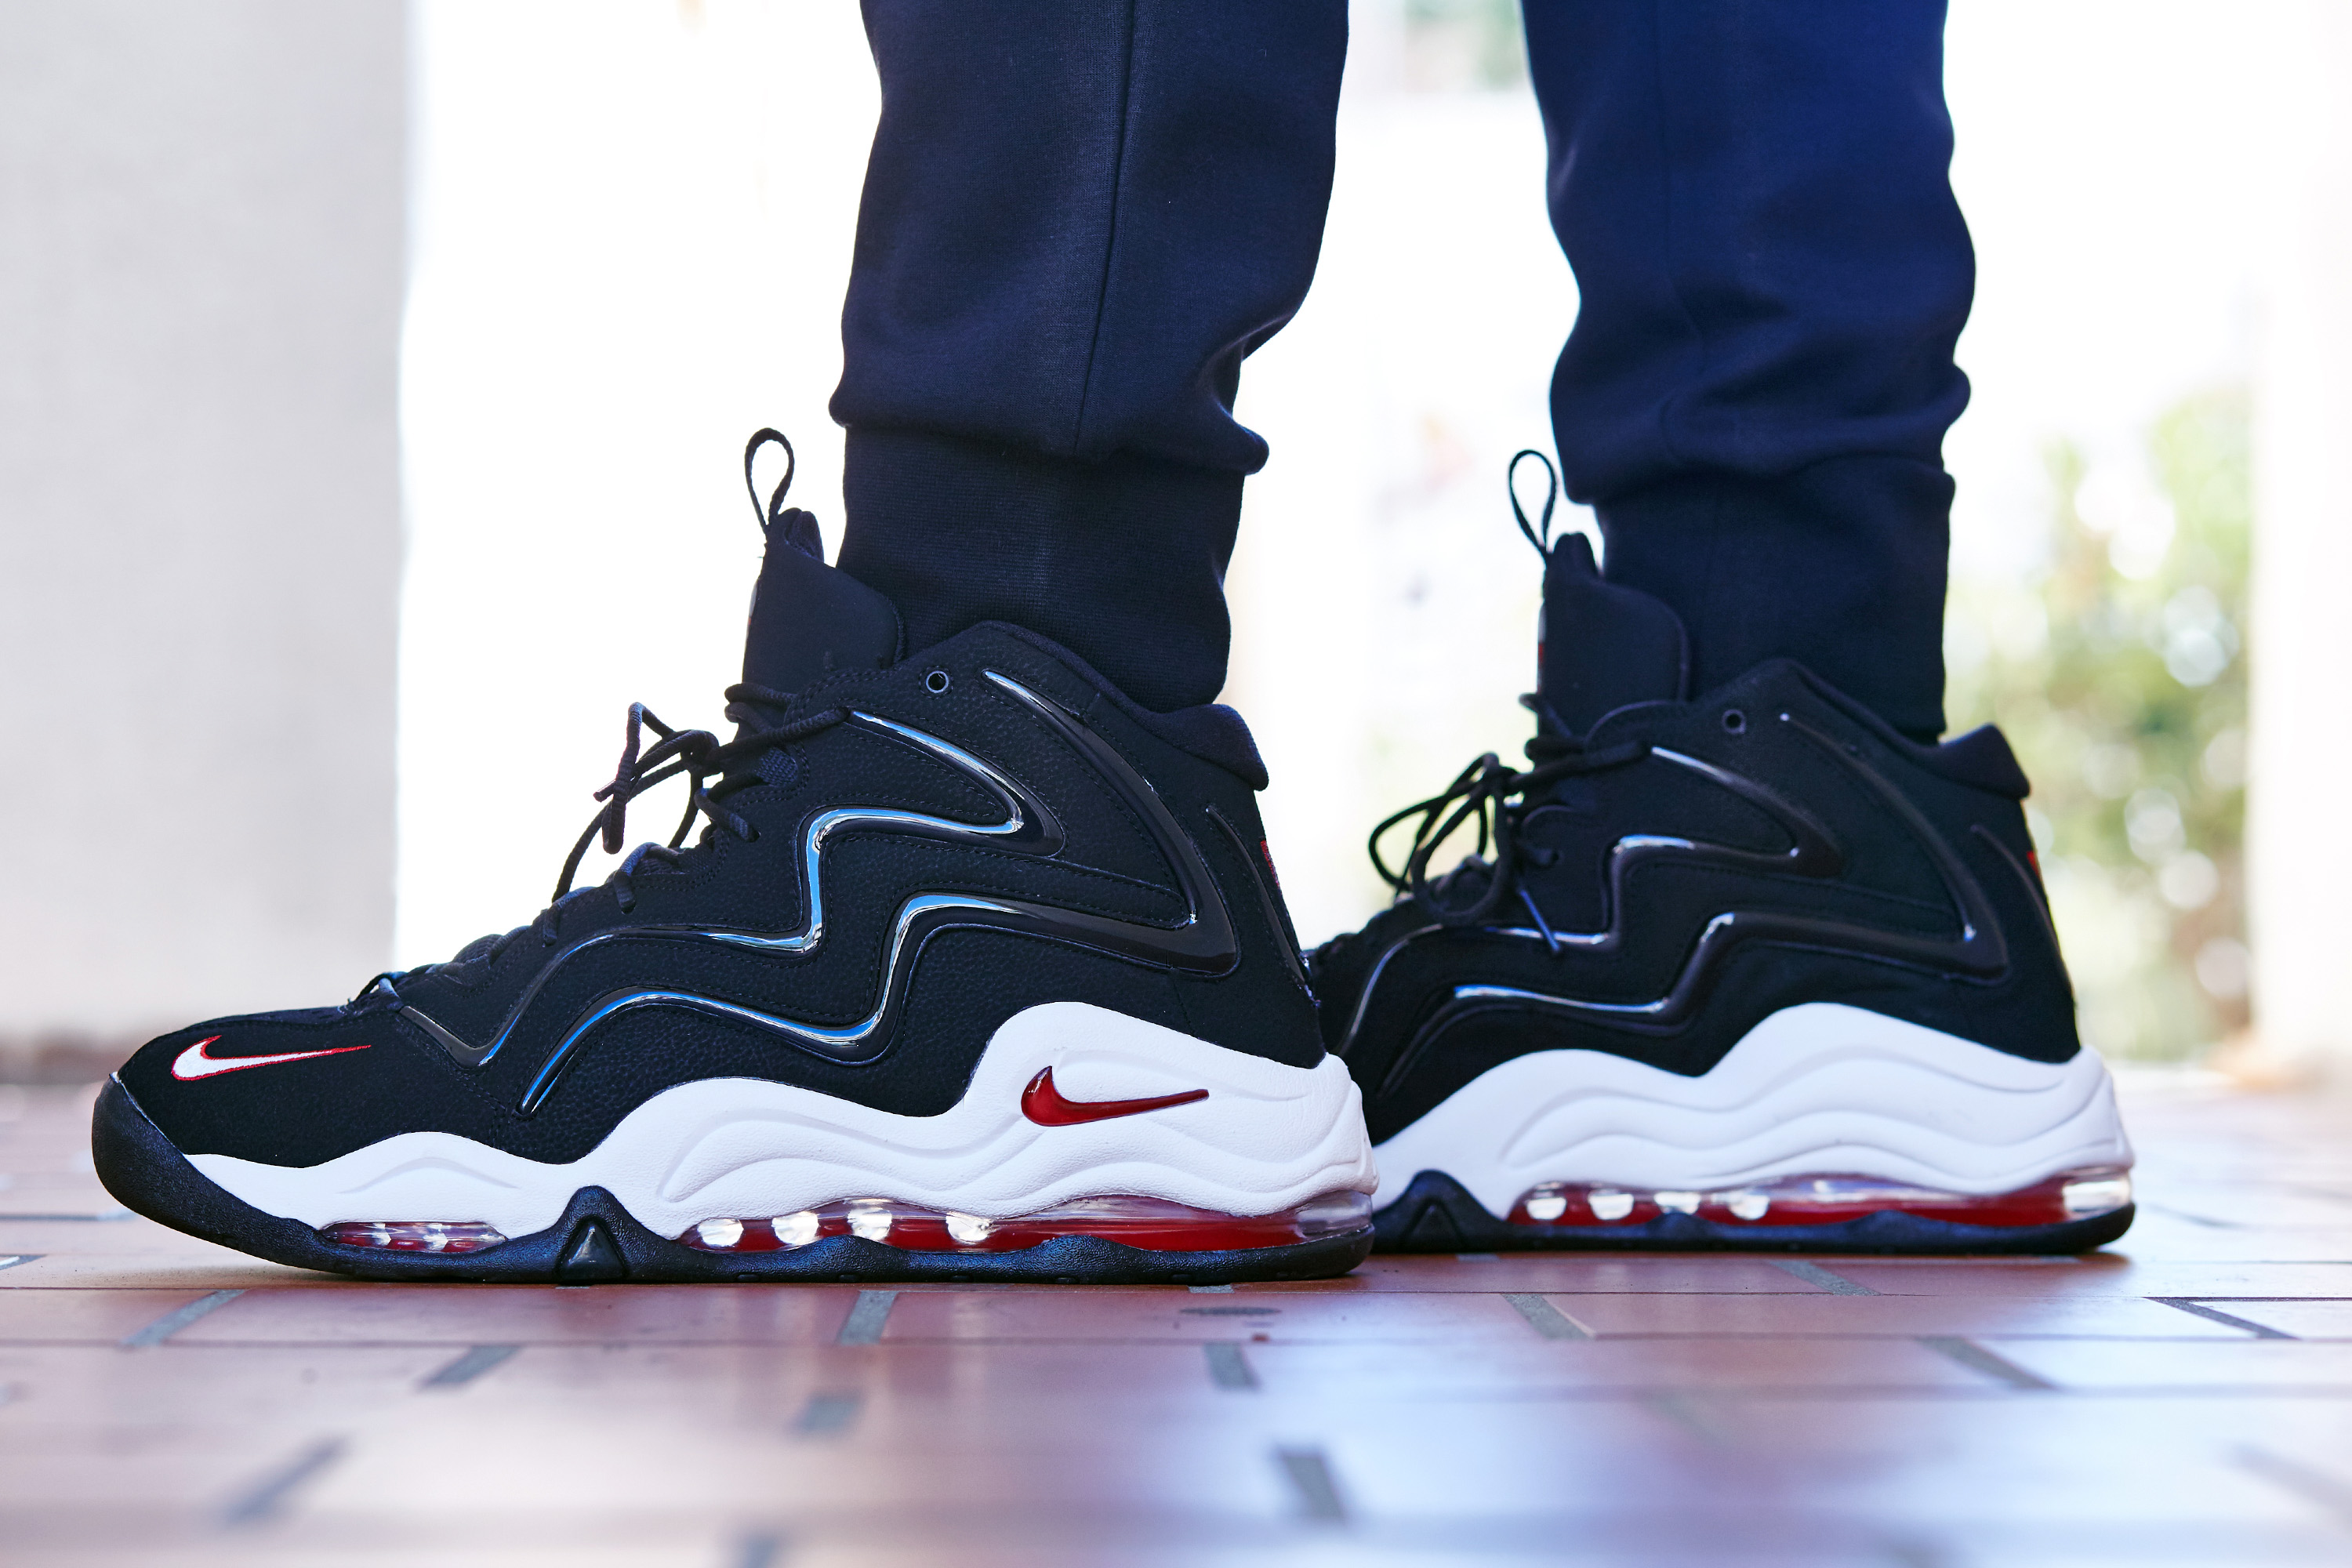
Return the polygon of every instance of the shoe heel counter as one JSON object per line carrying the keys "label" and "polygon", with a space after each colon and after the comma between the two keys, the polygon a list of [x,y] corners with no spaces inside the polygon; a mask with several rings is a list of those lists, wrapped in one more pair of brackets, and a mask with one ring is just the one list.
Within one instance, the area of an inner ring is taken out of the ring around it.
{"label": "shoe heel counter", "polygon": [[1953,1003],[1948,1019],[1927,1021],[2028,1059],[2053,1062],[2069,1059],[2081,1048],[2073,988],[2024,808],[2021,773],[2014,789],[1923,769],[1906,778],[1905,792],[1964,868],[1987,907],[1980,912],[1997,928],[2005,963],[1998,975],[1985,977],[1971,987],[1977,996]]}
{"label": "shoe heel counter", "polygon": [[1205,869],[1234,939],[1235,958],[1228,969],[1214,974],[1172,973],[1171,978],[1190,1033],[1216,1044],[1291,1066],[1312,1067],[1325,1056],[1310,982],[1271,862],[1252,781],[1155,735],[1108,700],[1087,705],[1084,718],[1136,767]]}
{"label": "shoe heel counter", "polygon": [[1178,977],[1180,1005],[1202,1037],[1294,1066],[1312,1066],[1326,1055],[1312,987],[1274,868],[1262,821],[1247,787],[1236,780],[1233,788],[1214,788],[1192,819],[1201,828],[1196,836],[1236,933],[1239,959],[1231,971],[1218,977]]}
{"label": "shoe heel counter", "polygon": [[1252,794],[1239,793],[1231,801],[1212,804],[1218,822],[1240,861],[1247,880],[1286,965],[1297,984],[1311,994],[1304,952],[1289,912],[1267,834]]}
{"label": "shoe heel counter", "polygon": [[1918,1021],[2028,1059],[2057,1063],[2080,1050],[2073,993],[2023,810],[2029,782],[1999,731],[1986,726],[1941,747],[1924,747],[1893,735],[1874,719],[1848,713],[1849,725],[1822,731],[1841,734],[1846,742],[1827,755],[1851,777],[1870,784],[1861,813],[1853,817],[1861,866],[1880,871],[1934,863],[1966,926],[1992,928],[1985,956],[1999,955],[1996,966],[1948,976],[1916,996]]}
{"label": "shoe heel counter", "polygon": [[2000,873],[1991,879],[1990,895],[2009,929],[2013,964],[2027,985],[2053,987],[2061,997],[2067,1041],[2079,1046],[2074,1028],[2074,995],[2038,853],[2020,800],[1980,795],[1981,806],[1971,834],[1988,847],[2000,864]]}

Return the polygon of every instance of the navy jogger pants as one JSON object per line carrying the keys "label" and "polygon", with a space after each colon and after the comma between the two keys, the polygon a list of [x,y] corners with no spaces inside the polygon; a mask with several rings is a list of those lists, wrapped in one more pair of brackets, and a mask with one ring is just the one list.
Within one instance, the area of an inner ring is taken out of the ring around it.
{"label": "navy jogger pants", "polygon": [[[1293,315],[1311,281],[1328,205],[1346,26],[1344,0],[865,0],[884,93],[844,317],[845,372],[832,411],[848,432],[844,567],[899,602],[912,648],[984,619],[1010,619],[1066,643],[1150,708],[1211,701],[1223,682],[1229,627],[1221,591],[1245,476],[1265,462],[1266,444],[1231,417],[1242,360]],[[1973,252],[1948,181],[1952,133],[1942,94],[1942,0],[1525,0],[1529,62],[1549,141],[1548,204],[1582,301],[1552,384],[1553,429],[1570,495],[1598,510],[1609,576],[1658,595],[1685,618],[1699,691],[1772,656],[1792,656],[1916,737],[1942,729],[1940,640],[1950,493],[1939,444],[1968,393],[1951,355],[1973,291]]]}

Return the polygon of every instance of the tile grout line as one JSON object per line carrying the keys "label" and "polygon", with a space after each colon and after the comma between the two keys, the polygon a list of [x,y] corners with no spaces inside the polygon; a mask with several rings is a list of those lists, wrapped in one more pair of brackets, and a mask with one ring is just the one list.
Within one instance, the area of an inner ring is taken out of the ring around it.
{"label": "tile grout line", "polygon": [[2296,1341],[2299,1336],[2221,1311],[2188,1298],[2149,1297],[2150,1301],[2214,1322],[2247,1331],[2258,1339]]}
{"label": "tile grout line", "polygon": [[1300,1503],[1302,1515],[1310,1521],[1325,1524],[1346,1524],[1349,1521],[1348,1510],[1325,1453],[1320,1447],[1279,1446],[1273,1455]]}
{"label": "tile grout line", "polygon": [[474,1346],[423,1379],[417,1385],[420,1390],[460,1386],[467,1384],[501,1364],[523,1348],[517,1344],[487,1344]]}
{"label": "tile grout line", "polygon": [[1707,1443],[1723,1447],[1735,1447],[1735,1440],[1707,1418],[1698,1400],[1686,1392],[1675,1391],[1658,1393],[1639,1396],[1637,1403]]}
{"label": "tile grout line", "polygon": [[1967,1369],[2021,1392],[2042,1393],[2058,1392],[2058,1385],[1962,1336],[1921,1336],[1915,1342]]}
{"label": "tile grout line", "polygon": [[791,1425],[793,1432],[801,1436],[837,1436],[847,1432],[862,1411],[864,1395],[856,1392],[813,1393]]}
{"label": "tile grout line", "polygon": [[1207,1342],[1202,1346],[1212,1384],[1217,1388],[1234,1391],[1255,1391],[1261,1387],[1254,1369],[1248,1362],[1243,1345],[1237,1342]]}
{"label": "tile grout line", "polygon": [[1538,1293],[1504,1293],[1501,1299],[1514,1308],[1533,1330],[1546,1339],[1559,1341],[1589,1341],[1595,1337],[1589,1330],[1556,1307]]}
{"label": "tile grout line", "polygon": [[845,1345],[872,1345],[880,1341],[898,1294],[896,1290],[861,1289],[838,1334],[836,1342]]}
{"label": "tile grout line", "polygon": [[737,1543],[734,1563],[735,1568],[771,1568],[782,1562],[785,1541],[780,1536],[772,1533],[760,1532],[742,1537]]}
{"label": "tile grout line", "polygon": [[125,1348],[144,1348],[157,1345],[245,1293],[241,1289],[215,1290],[170,1312],[127,1335],[120,1342]]}
{"label": "tile grout line", "polygon": [[2352,1524],[2352,1486],[2336,1477],[2256,1446],[2244,1445],[2231,1456],[2241,1468],[2336,1515],[2340,1520]]}
{"label": "tile grout line", "polygon": [[230,1505],[221,1517],[224,1524],[233,1526],[255,1524],[273,1515],[297,1487],[342,1457],[345,1445],[341,1438],[328,1438],[312,1446]]}
{"label": "tile grout line", "polygon": [[1875,1296],[1881,1292],[1845,1278],[1809,1260],[1769,1258],[1762,1260],[1798,1279],[1832,1294],[1843,1296]]}

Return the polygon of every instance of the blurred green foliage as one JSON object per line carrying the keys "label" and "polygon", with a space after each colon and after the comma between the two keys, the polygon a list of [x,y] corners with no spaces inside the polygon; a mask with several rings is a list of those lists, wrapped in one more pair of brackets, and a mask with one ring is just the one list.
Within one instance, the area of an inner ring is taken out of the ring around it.
{"label": "blurred green foliage", "polygon": [[1409,56],[1409,74],[1419,88],[1444,89],[1509,88],[1526,80],[1528,70],[1518,0],[1404,0],[1403,12]]}
{"label": "blurred green foliage", "polygon": [[1948,710],[1956,730],[1998,721],[2034,783],[2029,810],[2060,935],[2075,984],[2084,1039],[2110,1057],[2189,1060],[2246,1023],[2242,838],[2247,705],[2242,629],[2245,623],[2251,506],[2246,395],[2234,388],[2194,397],[2166,413],[2150,433],[2145,467],[2093,468],[2072,445],[2048,453],[2054,503],[2044,567],[2027,581],[1956,583],[1947,623]]}

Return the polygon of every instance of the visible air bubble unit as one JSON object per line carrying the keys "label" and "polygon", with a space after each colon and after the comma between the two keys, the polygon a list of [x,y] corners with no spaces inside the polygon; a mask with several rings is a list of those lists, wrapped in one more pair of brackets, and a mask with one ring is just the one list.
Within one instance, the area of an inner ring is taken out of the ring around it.
{"label": "visible air bubble unit", "polygon": [[703,1221],[676,1239],[701,1250],[728,1253],[768,1252],[803,1247],[827,1237],[849,1236],[910,1250],[980,1253],[1021,1250],[1059,1237],[1091,1236],[1150,1251],[1240,1250],[1291,1245],[1360,1230],[1370,1223],[1370,1199],[1363,1194],[1342,1191],[1262,1217],[1227,1215],[1151,1198],[1123,1196],[1083,1198],[1013,1218],[998,1219],[905,1205],[886,1199],[854,1199],[772,1217],[720,1217]]}
{"label": "visible air bubble unit", "polygon": [[498,1245],[508,1238],[489,1225],[478,1222],[357,1221],[330,1225],[320,1231],[321,1238],[332,1244],[400,1251],[439,1253],[463,1253],[478,1251]]}
{"label": "visible air bubble unit", "polygon": [[2084,1220],[2116,1211],[2132,1203],[2130,1175],[2119,1167],[2067,1172],[2023,1188],[1996,1194],[1962,1194],[1854,1175],[1794,1177],[1718,1191],[1635,1190],[1604,1184],[1549,1183],[1530,1189],[1513,1205],[1507,1219],[1517,1225],[1584,1226],[1642,1224],[1675,1212],[1718,1223],[1763,1226],[1832,1225],[1886,1211],[1981,1226],[2034,1226]]}
{"label": "visible air bubble unit", "polygon": [[[915,1206],[882,1199],[851,1199],[782,1216],[706,1219],[676,1239],[699,1250],[727,1253],[764,1252],[801,1247],[829,1237],[852,1236],[911,1250],[987,1252],[1019,1250],[1061,1236],[1096,1236],[1150,1251],[1230,1250],[1284,1246],[1360,1230],[1370,1224],[1370,1198],[1360,1193],[1341,1192],[1262,1217],[1234,1215],[1139,1196],[1080,1199],[1013,1218],[997,1219]],[[352,1221],[326,1226],[318,1234],[335,1245],[401,1251],[457,1254],[483,1250],[508,1239],[493,1226],[480,1222]]]}

